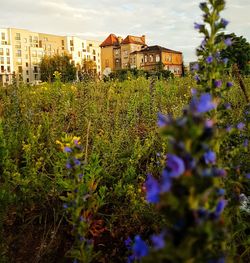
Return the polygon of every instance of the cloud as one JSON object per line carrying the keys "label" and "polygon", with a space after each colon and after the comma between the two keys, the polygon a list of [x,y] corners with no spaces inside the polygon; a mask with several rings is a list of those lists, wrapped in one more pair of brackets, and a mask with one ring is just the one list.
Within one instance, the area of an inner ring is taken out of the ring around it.
{"label": "cloud", "polygon": [[[79,0],[9,0],[1,2],[0,17],[0,27],[13,27],[29,29],[35,31],[56,34],[78,35],[87,38],[103,40],[110,33],[115,33],[119,35],[125,36],[129,34],[141,35],[145,34],[149,44],[158,44],[173,49],[183,51],[185,62],[191,61],[195,59],[195,48],[200,44],[200,36],[193,28],[193,22],[201,20],[201,13],[198,7],[200,1],[194,0],[177,0],[173,1],[169,0],[122,0],[118,1],[112,0],[93,0],[89,1]],[[248,12],[250,9],[250,4],[249,0],[227,0],[227,8],[223,14],[226,19],[231,21],[228,27],[228,32],[234,32],[238,35],[242,35],[250,40],[250,22]]]}

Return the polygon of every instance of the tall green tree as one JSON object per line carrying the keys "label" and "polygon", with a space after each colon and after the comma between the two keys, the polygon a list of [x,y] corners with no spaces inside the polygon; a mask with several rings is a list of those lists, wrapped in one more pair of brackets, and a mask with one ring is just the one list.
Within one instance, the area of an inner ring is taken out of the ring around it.
{"label": "tall green tree", "polygon": [[228,65],[231,66],[235,64],[236,64],[241,74],[245,75],[249,75],[250,73],[250,43],[242,36],[239,37],[232,33],[224,36],[227,42],[225,43],[228,45],[226,49],[224,49],[221,53],[222,58],[229,58]]}
{"label": "tall green tree", "polygon": [[53,57],[45,56],[43,57],[40,64],[41,80],[50,82],[55,80],[54,74],[55,70],[61,74],[61,80],[64,82],[72,81],[75,80],[76,76],[76,68],[72,62],[70,61],[71,59],[69,55],[61,55],[63,56],[57,55],[51,56]]}

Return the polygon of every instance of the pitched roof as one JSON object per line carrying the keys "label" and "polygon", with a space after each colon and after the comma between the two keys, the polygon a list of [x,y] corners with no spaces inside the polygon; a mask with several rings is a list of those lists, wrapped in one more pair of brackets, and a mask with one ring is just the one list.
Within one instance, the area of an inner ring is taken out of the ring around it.
{"label": "pitched roof", "polygon": [[119,45],[119,41],[118,37],[114,34],[110,34],[101,44],[100,47],[104,47],[109,46]]}
{"label": "pitched roof", "polygon": [[129,35],[120,43],[123,44],[136,44],[145,45],[145,36],[140,36],[142,37]]}
{"label": "pitched roof", "polygon": [[159,51],[163,52],[162,51],[173,53],[182,54],[182,52],[169,49],[158,45],[153,45],[155,46],[148,46],[140,51],[138,52],[144,53],[142,52],[149,51]]}

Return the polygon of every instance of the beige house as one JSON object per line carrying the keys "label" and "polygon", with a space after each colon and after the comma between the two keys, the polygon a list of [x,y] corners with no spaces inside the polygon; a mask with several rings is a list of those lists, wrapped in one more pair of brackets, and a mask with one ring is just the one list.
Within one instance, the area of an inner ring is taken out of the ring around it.
{"label": "beige house", "polygon": [[145,36],[144,35],[140,37],[136,36],[133,36],[129,35],[124,39],[121,37],[114,34],[110,34],[102,43],[100,46],[101,48],[101,54],[103,74],[105,75],[115,70],[123,69],[131,67],[130,66],[130,55],[132,52],[141,50],[142,48],[146,46],[145,40]]}

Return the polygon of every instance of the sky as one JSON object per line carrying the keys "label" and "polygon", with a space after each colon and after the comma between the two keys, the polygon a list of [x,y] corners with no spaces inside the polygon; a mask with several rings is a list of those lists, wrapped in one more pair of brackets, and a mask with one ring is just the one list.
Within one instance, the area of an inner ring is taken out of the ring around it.
{"label": "sky", "polygon": [[[5,0],[1,2],[0,17],[0,28],[12,27],[28,29],[32,31],[63,35],[72,35],[81,37],[85,39],[96,39],[102,41],[111,33],[125,37],[129,34],[134,35],[146,35],[146,40],[148,45],[160,45],[165,47],[183,52],[185,63],[196,60],[195,49],[201,41],[201,35],[193,29],[194,22],[201,22],[201,13],[198,0]],[[229,33],[234,32],[238,35],[243,35],[250,42],[250,0],[228,0],[226,10],[222,13],[223,17],[230,21],[227,31]]]}

